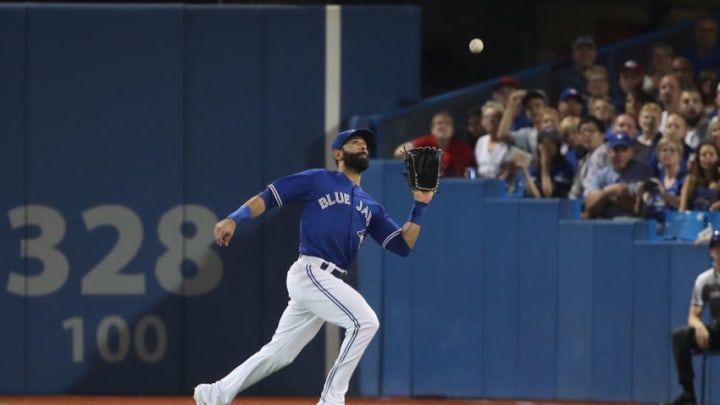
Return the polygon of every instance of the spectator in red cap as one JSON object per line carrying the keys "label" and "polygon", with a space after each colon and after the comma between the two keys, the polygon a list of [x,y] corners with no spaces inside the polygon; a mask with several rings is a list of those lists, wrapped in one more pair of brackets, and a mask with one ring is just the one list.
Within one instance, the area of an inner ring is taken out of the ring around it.
{"label": "spectator in red cap", "polygon": [[506,107],[509,97],[513,90],[520,88],[519,82],[516,78],[509,76],[505,76],[500,78],[493,88],[493,100],[502,104]]}
{"label": "spectator in red cap", "polygon": [[441,111],[434,114],[431,120],[431,133],[400,144],[395,150],[394,155],[397,158],[404,158],[404,150],[410,150],[421,147],[435,147],[443,149],[441,175],[445,177],[464,177],[468,167],[476,167],[475,157],[473,151],[467,143],[461,137],[454,135],[454,119],[450,112],[446,111]]}
{"label": "spectator in red cap", "polygon": [[[628,94],[633,94],[635,102],[641,105],[652,100],[644,97],[642,89],[644,77],[644,69],[636,60],[626,60],[620,69],[619,76],[619,89],[617,94],[611,99],[616,111],[621,112],[625,112],[625,104]],[[634,115],[638,113],[636,111]]]}
{"label": "spectator in red cap", "polygon": [[[493,100],[502,104],[504,109],[507,108],[510,96],[513,91],[520,89],[520,84],[518,80],[511,76],[505,76],[500,78],[493,88]],[[526,127],[532,127],[533,123],[524,111],[519,111],[512,122],[511,130],[517,130]]]}
{"label": "spectator in red cap", "polygon": [[575,88],[581,91],[585,91],[587,84],[587,80],[585,74],[588,68],[594,65],[597,57],[596,44],[593,38],[589,36],[579,36],[572,42],[572,58],[573,64],[568,68],[557,72],[556,77],[556,83],[557,89]]}

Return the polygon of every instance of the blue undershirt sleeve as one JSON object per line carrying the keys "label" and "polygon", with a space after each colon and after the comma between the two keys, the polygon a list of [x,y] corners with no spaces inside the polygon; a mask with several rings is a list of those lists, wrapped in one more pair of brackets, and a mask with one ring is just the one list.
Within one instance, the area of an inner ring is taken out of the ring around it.
{"label": "blue undershirt sleeve", "polygon": [[386,246],[386,250],[388,250],[403,257],[407,257],[411,251],[411,248],[407,244],[400,233],[398,235],[389,240]]}

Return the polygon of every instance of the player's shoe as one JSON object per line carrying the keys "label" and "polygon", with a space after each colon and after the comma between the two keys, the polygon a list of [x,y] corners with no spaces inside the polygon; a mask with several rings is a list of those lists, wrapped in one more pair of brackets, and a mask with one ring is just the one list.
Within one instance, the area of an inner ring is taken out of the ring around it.
{"label": "player's shoe", "polygon": [[195,404],[198,405],[211,405],[203,399],[203,394],[207,392],[211,388],[211,384],[199,384],[194,388],[193,399],[195,400]]}
{"label": "player's shoe", "polygon": [[683,393],[678,396],[674,401],[666,403],[666,405],[697,405],[697,402],[695,396],[691,394],[683,392]]}

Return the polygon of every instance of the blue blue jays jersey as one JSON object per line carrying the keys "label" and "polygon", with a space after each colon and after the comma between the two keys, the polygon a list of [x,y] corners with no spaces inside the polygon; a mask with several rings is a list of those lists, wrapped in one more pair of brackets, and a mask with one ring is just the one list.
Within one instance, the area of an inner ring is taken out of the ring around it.
{"label": "blue blue jays jersey", "polygon": [[390,218],[385,209],[359,186],[354,184],[342,172],[323,169],[310,169],[277,180],[267,187],[272,194],[275,205],[279,207],[296,202],[303,204],[300,228],[300,236],[299,253],[319,257],[331,262],[342,268],[348,268],[368,233],[384,249],[393,238],[402,237],[400,227]]}

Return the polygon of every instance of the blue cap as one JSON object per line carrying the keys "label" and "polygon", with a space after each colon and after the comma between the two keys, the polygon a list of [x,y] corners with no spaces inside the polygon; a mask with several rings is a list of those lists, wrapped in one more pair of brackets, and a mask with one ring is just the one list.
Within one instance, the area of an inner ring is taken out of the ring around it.
{"label": "blue cap", "polygon": [[350,138],[354,136],[358,136],[364,139],[369,147],[372,147],[374,144],[375,134],[369,129],[350,129],[341,132],[338,134],[332,144],[332,150],[340,150],[346,141]]}
{"label": "blue cap", "polygon": [[561,93],[559,97],[559,101],[564,101],[570,98],[574,98],[582,102],[584,100],[583,99],[581,95],[576,88],[565,88]]}
{"label": "blue cap", "polygon": [[715,243],[719,241],[720,241],[720,229],[714,229],[711,235],[710,242],[710,247],[712,248]]}
{"label": "blue cap", "polygon": [[611,148],[616,148],[614,147],[621,146],[630,147],[632,144],[632,139],[626,132],[622,131],[614,132],[608,137],[608,143]]}

